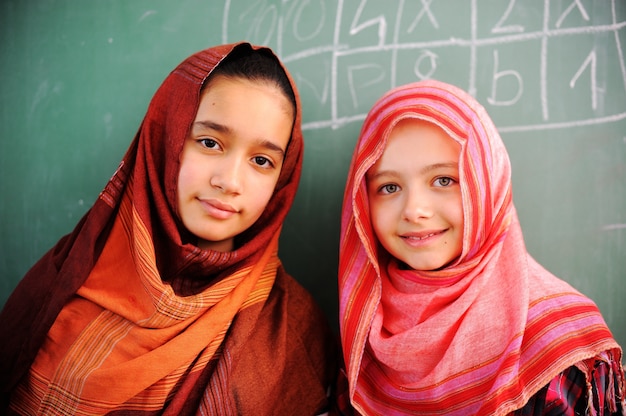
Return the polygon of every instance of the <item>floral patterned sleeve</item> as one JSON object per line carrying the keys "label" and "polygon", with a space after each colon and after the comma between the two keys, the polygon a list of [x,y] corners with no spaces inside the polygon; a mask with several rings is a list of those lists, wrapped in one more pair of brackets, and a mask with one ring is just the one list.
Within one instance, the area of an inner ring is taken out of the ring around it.
{"label": "floral patterned sleeve", "polygon": [[524,407],[511,414],[517,416],[570,416],[587,415],[600,416],[623,415],[622,398],[618,396],[618,388],[619,378],[617,372],[622,371],[618,363],[601,361],[596,361],[590,379],[592,393],[591,404],[589,398],[584,372],[575,366],[570,367],[561,373],[531,398]]}

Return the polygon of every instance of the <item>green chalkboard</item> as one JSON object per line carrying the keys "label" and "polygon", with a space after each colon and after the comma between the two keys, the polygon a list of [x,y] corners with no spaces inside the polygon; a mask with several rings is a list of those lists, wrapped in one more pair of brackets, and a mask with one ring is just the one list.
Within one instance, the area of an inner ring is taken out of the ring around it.
{"label": "green chalkboard", "polygon": [[281,255],[288,270],[308,287],[335,323],[337,306],[336,276],[340,210],[346,172],[360,125],[371,104],[392,86],[424,78],[438,78],[469,90],[489,110],[501,132],[512,158],[515,201],[530,252],[545,266],[596,301],[619,342],[626,346],[626,19],[626,2],[620,0],[536,1],[524,0],[440,0],[436,1],[328,0],[28,0],[4,0],[0,6],[0,138],[0,306],[29,267],[64,234],[70,231],[95,198],[117,166],[144,114],[151,96],[171,69],[191,53],[215,44],[245,40],[270,46],[283,58],[298,83],[304,106],[305,164],[300,190],[281,239]]}

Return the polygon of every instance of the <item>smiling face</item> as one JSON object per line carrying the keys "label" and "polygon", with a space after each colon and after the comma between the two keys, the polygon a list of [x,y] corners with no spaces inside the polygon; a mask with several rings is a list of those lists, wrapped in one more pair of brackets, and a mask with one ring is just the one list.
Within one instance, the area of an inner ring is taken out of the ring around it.
{"label": "smiling face", "polygon": [[437,270],[449,264],[461,254],[463,235],[463,214],[461,192],[459,182],[459,167],[460,145],[434,124],[414,119],[406,119],[393,128],[382,156],[369,170],[366,177],[371,218],[375,233],[381,244],[389,253],[415,270]]}
{"label": "smiling face", "polygon": [[261,216],[275,189],[291,134],[294,117],[294,111],[291,103],[276,85],[264,82],[255,82],[242,78],[235,78],[218,75],[211,79],[202,93],[198,110],[180,157],[180,170],[178,180],[178,211],[185,227],[198,238],[199,248],[221,251],[233,250],[234,237],[246,230]]}

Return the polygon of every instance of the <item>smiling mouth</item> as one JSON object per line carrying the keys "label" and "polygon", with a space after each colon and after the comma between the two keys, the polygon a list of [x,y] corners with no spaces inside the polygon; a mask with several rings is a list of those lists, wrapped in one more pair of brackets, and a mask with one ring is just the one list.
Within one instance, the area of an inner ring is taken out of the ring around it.
{"label": "smiling mouth", "polygon": [[228,204],[223,203],[218,200],[214,199],[210,199],[210,200],[203,201],[215,208],[220,210],[234,213],[238,211],[235,208]]}
{"label": "smiling mouth", "polygon": [[214,199],[209,200],[205,200],[199,199],[200,202],[208,214],[216,218],[221,219],[226,219],[237,213],[236,209],[230,205],[226,204]]}
{"label": "smiling mouth", "polygon": [[434,236],[442,234],[445,230],[442,231],[432,232],[425,234],[406,235],[402,235],[401,238],[411,241],[418,241],[425,240]]}

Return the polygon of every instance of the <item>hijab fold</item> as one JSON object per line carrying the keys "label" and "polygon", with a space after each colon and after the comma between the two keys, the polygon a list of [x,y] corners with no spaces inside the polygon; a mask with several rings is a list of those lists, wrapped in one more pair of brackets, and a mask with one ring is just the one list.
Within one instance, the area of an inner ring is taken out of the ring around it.
{"label": "hijab fold", "polygon": [[[444,414],[449,415],[506,414],[523,406],[534,393],[565,369],[589,359],[621,361],[621,351],[593,302],[537,264],[526,251],[518,218],[512,201],[510,164],[505,147],[494,125],[484,109],[473,97],[456,87],[430,79],[399,87],[385,94],[373,107],[366,118],[352,158],[343,203],[339,270],[340,328],[352,403],[362,414]],[[408,118],[425,120],[441,128],[461,146],[459,165],[464,221],[463,249],[459,258],[446,268],[435,271],[407,270],[379,246],[371,225],[365,174],[382,155],[391,131],[398,122]]]}

